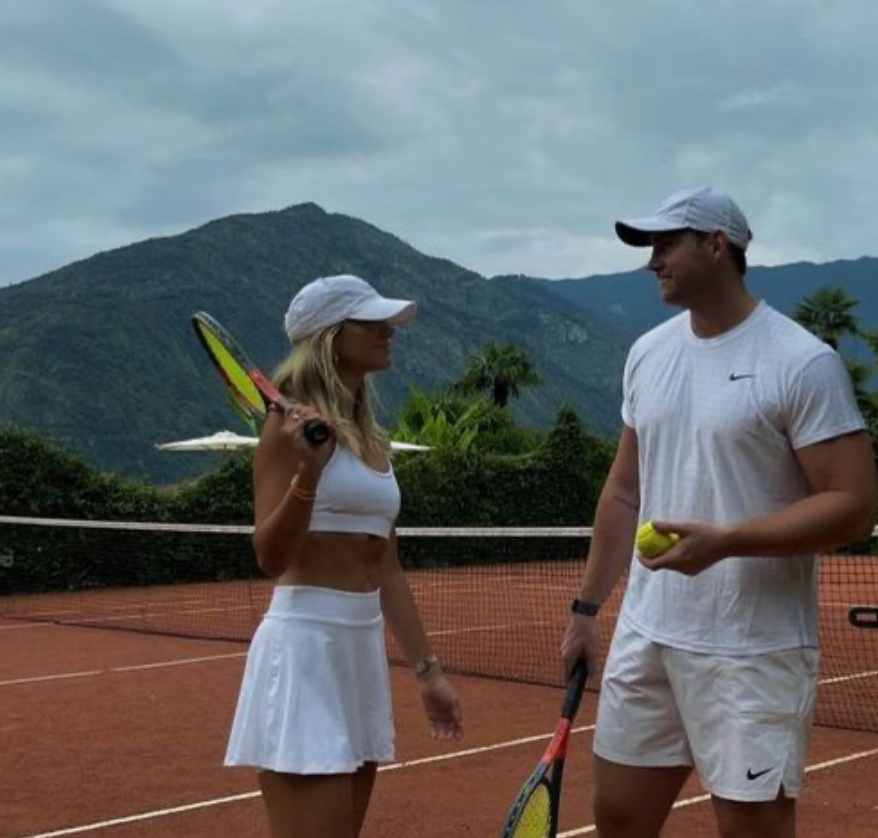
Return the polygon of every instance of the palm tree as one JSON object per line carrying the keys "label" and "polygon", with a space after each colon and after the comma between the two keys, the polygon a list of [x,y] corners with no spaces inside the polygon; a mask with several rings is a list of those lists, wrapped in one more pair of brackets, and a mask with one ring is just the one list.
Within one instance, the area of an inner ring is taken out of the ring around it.
{"label": "palm tree", "polygon": [[810,297],[806,297],[793,309],[792,318],[837,351],[840,339],[847,335],[857,336],[860,332],[857,320],[852,311],[858,305],[858,301],[850,298],[842,288],[820,288]]}
{"label": "palm tree", "polygon": [[523,388],[541,384],[542,380],[529,355],[522,349],[514,344],[499,345],[491,341],[486,344],[481,353],[470,357],[464,375],[452,388],[457,392],[465,394],[489,391],[495,405],[502,408],[506,406],[511,398],[518,398]]}

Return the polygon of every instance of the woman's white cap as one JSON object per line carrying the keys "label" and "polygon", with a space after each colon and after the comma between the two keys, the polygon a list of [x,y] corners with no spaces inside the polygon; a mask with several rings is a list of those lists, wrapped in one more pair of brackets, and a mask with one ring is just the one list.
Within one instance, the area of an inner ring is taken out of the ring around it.
{"label": "woman's white cap", "polygon": [[290,341],[294,343],[348,319],[372,321],[387,321],[395,326],[406,325],[414,316],[418,307],[414,301],[384,298],[366,281],[353,275],[339,275],[320,278],[304,286],[295,296],[291,302],[285,317],[284,326]]}

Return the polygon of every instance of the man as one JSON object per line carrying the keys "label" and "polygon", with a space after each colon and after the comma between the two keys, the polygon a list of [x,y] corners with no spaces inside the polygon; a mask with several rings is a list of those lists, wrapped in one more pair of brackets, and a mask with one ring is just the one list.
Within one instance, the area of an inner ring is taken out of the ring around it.
{"label": "man", "polygon": [[[753,297],[744,283],[750,228],[742,212],[729,197],[706,188],[672,194],[651,217],[617,222],[615,231],[625,244],[653,248],[647,268],[656,275],[663,301],[684,310],[639,339],[631,349],[624,372],[621,440],[597,509],[593,539],[579,596],[561,647],[566,667],[584,655],[595,671],[600,647],[595,613],[630,564],[630,579],[604,673],[595,736],[595,815],[600,838],[655,838],[693,767],[711,796],[721,836],[791,838],[795,833],[795,800],[801,789],[817,679],[817,570],[813,553],[866,537],[873,525],[878,498],[870,443],[845,369],[837,354],[801,327]],[[651,560],[631,553],[638,524],[651,519],[660,533],[678,532],[680,540],[664,554]]]}

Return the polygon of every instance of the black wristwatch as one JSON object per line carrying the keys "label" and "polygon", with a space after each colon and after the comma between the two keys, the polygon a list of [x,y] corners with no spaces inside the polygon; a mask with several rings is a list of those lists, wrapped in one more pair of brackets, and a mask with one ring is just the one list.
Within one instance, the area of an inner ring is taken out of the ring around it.
{"label": "black wristwatch", "polygon": [[578,599],[574,599],[571,606],[571,611],[574,613],[586,616],[597,616],[601,605],[591,602]]}

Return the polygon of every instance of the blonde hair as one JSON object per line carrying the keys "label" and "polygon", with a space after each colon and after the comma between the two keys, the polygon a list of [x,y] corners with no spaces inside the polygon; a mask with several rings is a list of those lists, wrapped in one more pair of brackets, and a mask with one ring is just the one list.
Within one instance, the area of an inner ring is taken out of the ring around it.
{"label": "blonde hair", "polygon": [[390,440],[375,418],[371,405],[374,400],[374,390],[369,376],[365,377],[357,393],[352,393],[340,378],[334,360],[334,340],[344,324],[336,324],[295,343],[290,353],[274,372],[273,379],[282,393],[294,401],[311,406],[324,415],[333,427],[338,440],[360,457],[368,453],[390,456]]}

